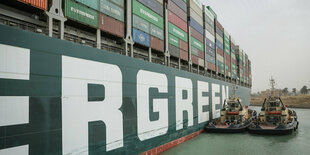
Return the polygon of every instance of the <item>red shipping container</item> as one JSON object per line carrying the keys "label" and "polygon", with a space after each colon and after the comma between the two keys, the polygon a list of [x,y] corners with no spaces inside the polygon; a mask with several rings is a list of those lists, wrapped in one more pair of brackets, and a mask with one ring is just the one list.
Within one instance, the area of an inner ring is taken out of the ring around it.
{"label": "red shipping container", "polygon": [[231,42],[230,41],[231,45],[231,48],[236,49],[237,49],[235,45]]}
{"label": "red shipping container", "polygon": [[184,51],[188,52],[188,44],[182,40],[180,39],[179,38],[180,49],[184,50]]}
{"label": "red shipping container", "polygon": [[109,33],[113,34],[122,38],[124,38],[124,23],[112,18],[100,13],[99,16],[99,27],[100,29]]}
{"label": "red shipping container", "polygon": [[192,63],[199,65],[198,64],[198,57],[194,55],[190,56],[192,57]]}
{"label": "red shipping container", "polygon": [[168,11],[168,21],[175,25],[179,28],[183,30],[183,31],[187,33],[187,23],[180,18],[176,15],[170,11]]}
{"label": "red shipping container", "polygon": [[224,32],[223,26],[216,20],[215,19],[216,26],[223,32]]}
{"label": "red shipping container", "polygon": [[28,4],[32,6],[46,11],[47,9],[47,0],[18,0],[18,1]]}
{"label": "red shipping container", "polygon": [[225,53],[225,57],[226,61],[230,61],[231,58],[230,55],[229,55]]}
{"label": "red shipping container", "polygon": [[181,49],[180,50],[180,58],[183,60],[188,61],[188,57],[189,53],[188,52]]}
{"label": "red shipping container", "polygon": [[168,3],[168,10],[170,10],[172,12],[184,21],[187,22],[187,13],[185,12],[175,4],[173,4],[175,3],[171,1],[169,2]]}
{"label": "red shipping container", "polygon": [[224,51],[217,47],[217,53],[222,56],[224,57]]}
{"label": "red shipping container", "polygon": [[203,35],[201,35],[198,31],[197,32],[194,28],[190,27],[191,31],[191,35],[196,39],[203,43],[204,42],[204,38]]}
{"label": "red shipping container", "polygon": [[204,59],[205,59],[205,55],[202,51],[198,50],[198,54],[199,58]]}
{"label": "red shipping container", "polygon": [[215,64],[213,64],[207,61],[207,68],[213,71],[217,71],[216,70]]}
{"label": "red shipping container", "polygon": [[161,40],[155,37],[151,36],[150,41],[151,41],[150,45],[151,43],[151,48],[156,49],[156,50],[164,52],[164,42]]}
{"label": "red shipping container", "polygon": [[226,76],[231,77],[230,72],[226,71]]}
{"label": "red shipping container", "polygon": [[236,65],[236,60],[235,59],[231,59],[231,63],[235,65]]}

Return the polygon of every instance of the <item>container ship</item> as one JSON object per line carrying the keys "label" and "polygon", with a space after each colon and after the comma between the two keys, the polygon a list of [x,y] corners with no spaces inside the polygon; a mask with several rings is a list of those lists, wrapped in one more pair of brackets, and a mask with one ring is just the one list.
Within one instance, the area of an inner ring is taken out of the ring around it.
{"label": "container ship", "polygon": [[231,84],[237,84],[237,94],[245,105],[249,104],[252,81],[251,72],[251,63],[246,54],[217,19],[217,15],[210,6],[203,6],[200,0],[59,0],[11,0],[0,2],[0,149],[0,155],[17,154],[41,155],[46,154],[156,154],[164,151],[200,134],[208,121],[219,117],[222,104],[231,95]]}

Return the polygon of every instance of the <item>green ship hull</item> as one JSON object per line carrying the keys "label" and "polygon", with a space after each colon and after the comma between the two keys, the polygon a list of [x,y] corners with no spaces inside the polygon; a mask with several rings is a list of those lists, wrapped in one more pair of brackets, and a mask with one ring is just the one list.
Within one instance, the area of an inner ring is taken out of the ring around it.
{"label": "green ship hull", "polygon": [[[231,93],[231,83],[191,73],[101,50],[9,27],[0,25],[0,138],[0,153],[40,155],[47,154],[139,154],[193,133],[202,130],[209,120],[216,118],[223,102]],[[250,88],[238,86],[237,94],[242,100],[243,104],[248,105],[250,101]]]}

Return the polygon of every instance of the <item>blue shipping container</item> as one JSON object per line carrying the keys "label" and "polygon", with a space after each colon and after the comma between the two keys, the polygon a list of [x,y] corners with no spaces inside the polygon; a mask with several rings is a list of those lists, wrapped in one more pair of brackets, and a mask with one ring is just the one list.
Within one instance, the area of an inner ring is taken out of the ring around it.
{"label": "blue shipping container", "polygon": [[217,26],[216,28],[216,33],[219,34],[223,39],[224,35],[223,31],[221,31]]}
{"label": "blue shipping container", "polygon": [[187,4],[182,0],[172,0],[174,3],[175,4],[180,8],[186,13],[187,13]]}
{"label": "blue shipping container", "polygon": [[221,67],[221,61],[217,60],[217,66],[220,67]]}
{"label": "blue shipping container", "polygon": [[190,26],[192,27],[201,34],[203,35],[203,30],[204,32],[203,26],[202,26],[196,21],[191,17],[190,18]]}
{"label": "blue shipping container", "polygon": [[206,54],[206,60],[210,63],[215,64],[215,57],[209,56],[211,55]]}
{"label": "blue shipping container", "polygon": [[207,46],[206,49],[206,54],[208,54],[214,57],[215,57],[215,49],[213,49]]}
{"label": "blue shipping container", "polygon": [[139,2],[143,4],[149,8],[153,11],[160,15],[161,16],[163,16],[163,6],[156,0],[138,0]]}
{"label": "blue shipping container", "polygon": [[232,47],[231,49],[231,52],[234,53],[235,53],[235,51]]}
{"label": "blue shipping container", "polygon": [[225,50],[223,48],[223,45],[220,41],[216,40],[216,44],[218,48],[219,47],[221,50]]}
{"label": "blue shipping container", "polygon": [[212,48],[213,49],[215,49],[215,45],[214,41],[212,41],[207,38],[206,39],[206,46],[208,46]]}
{"label": "blue shipping container", "polygon": [[148,46],[149,48],[150,44],[150,38],[149,34],[147,34],[134,28],[133,29],[132,33],[133,37],[133,41],[142,45]]}

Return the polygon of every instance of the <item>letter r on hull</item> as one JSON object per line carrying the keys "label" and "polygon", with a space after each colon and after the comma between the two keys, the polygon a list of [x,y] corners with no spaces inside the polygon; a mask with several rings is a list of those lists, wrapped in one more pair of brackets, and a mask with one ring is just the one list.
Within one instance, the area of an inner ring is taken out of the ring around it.
{"label": "letter r on hull", "polygon": [[[109,151],[123,146],[123,118],[122,113],[119,109],[122,104],[122,75],[118,66],[104,63],[87,60],[65,56],[63,56],[62,59],[62,130],[63,154],[88,154],[88,122],[97,121],[103,121],[106,126],[106,150]],[[94,84],[103,85],[105,88],[105,96],[103,101],[88,101],[88,84]]]}

